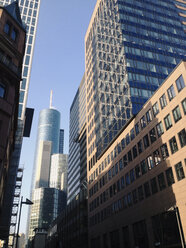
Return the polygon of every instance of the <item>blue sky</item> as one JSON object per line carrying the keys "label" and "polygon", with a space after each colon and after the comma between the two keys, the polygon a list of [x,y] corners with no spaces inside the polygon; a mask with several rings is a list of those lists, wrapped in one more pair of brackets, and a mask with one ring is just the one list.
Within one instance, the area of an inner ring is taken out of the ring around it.
{"label": "blue sky", "polygon": [[[32,68],[27,106],[35,109],[34,117],[32,126],[31,137],[29,138],[24,138],[20,163],[25,166],[23,179],[22,194],[24,198],[29,198],[34,157],[37,131],[38,118],[40,110],[49,107],[50,94],[50,90],[53,89],[53,106],[57,108],[61,114],[61,128],[64,128],[65,132],[65,153],[68,153],[69,119],[69,113],[71,104],[83,76],[85,67],[84,58],[84,38],[96,1],[97,0],[67,0],[69,1],[59,0],[52,1],[50,0],[41,0],[39,19],[34,54]],[[20,232],[25,232],[27,219],[27,213],[28,207],[23,204]]]}

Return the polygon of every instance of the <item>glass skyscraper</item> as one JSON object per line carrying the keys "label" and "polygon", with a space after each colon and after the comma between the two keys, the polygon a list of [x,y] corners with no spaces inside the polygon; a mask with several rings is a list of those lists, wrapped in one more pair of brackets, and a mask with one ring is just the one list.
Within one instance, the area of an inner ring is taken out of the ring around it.
{"label": "glass skyscraper", "polygon": [[88,165],[90,170],[94,165],[96,160],[102,152],[117,134],[129,119],[139,111],[143,105],[178,63],[182,59],[185,57],[186,45],[186,39],[181,16],[174,0],[160,0],[156,1],[150,0],[98,0],[87,31],[85,39],[85,77],[87,92],[87,117],[88,121],[87,126],[88,130],[87,139],[88,150],[93,151],[89,155]]}

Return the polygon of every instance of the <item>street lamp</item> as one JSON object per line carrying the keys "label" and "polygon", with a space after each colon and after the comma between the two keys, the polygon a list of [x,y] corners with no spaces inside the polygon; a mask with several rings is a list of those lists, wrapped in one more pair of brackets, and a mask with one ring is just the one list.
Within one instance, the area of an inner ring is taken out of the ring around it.
{"label": "street lamp", "polygon": [[23,195],[21,198],[20,208],[19,215],[18,226],[17,231],[16,244],[16,248],[18,247],[18,243],[19,229],[21,216],[22,204],[28,205],[32,205],[33,203],[33,202],[26,198],[26,200],[24,203],[23,199]]}

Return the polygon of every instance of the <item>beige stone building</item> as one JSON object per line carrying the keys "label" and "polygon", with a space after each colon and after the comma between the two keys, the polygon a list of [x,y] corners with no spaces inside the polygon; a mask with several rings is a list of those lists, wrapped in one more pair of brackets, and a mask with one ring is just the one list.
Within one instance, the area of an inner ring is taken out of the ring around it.
{"label": "beige stone building", "polygon": [[91,248],[98,247],[110,248],[129,247],[184,247],[185,243],[186,229],[186,125],[186,62],[184,61],[177,66],[160,87],[144,105],[141,111],[129,121],[126,124],[108,147],[101,153],[92,169],[87,171],[88,175],[89,205],[89,243]]}

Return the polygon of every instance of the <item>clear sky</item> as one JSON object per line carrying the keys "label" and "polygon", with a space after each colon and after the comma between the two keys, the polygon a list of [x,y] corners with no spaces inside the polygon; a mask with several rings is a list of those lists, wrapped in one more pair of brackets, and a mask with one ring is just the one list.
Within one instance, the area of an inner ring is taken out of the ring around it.
{"label": "clear sky", "polygon": [[[96,1],[97,0],[57,0],[53,1],[49,0],[41,0],[39,19],[32,68],[28,100],[27,106],[35,109],[34,117],[32,126],[31,137],[29,138],[24,138],[20,163],[24,165],[24,172],[22,190],[22,194],[24,198],[29,198],[30,194],[31,181],[34,157],[37,132],[38,117],[40,110],[49,107],[50,95],[50,90],[53,89],[53,105],[61,114],[61,126],[65,131],[65,147],[64,152],[68,154],[69,118],[70,107],[76,92],[83,76],[85,67],[84,58],[84,38]],[[24,205],[23,204],[21,221],[20,232],[25,232],[26,227],[28,206]]]}

